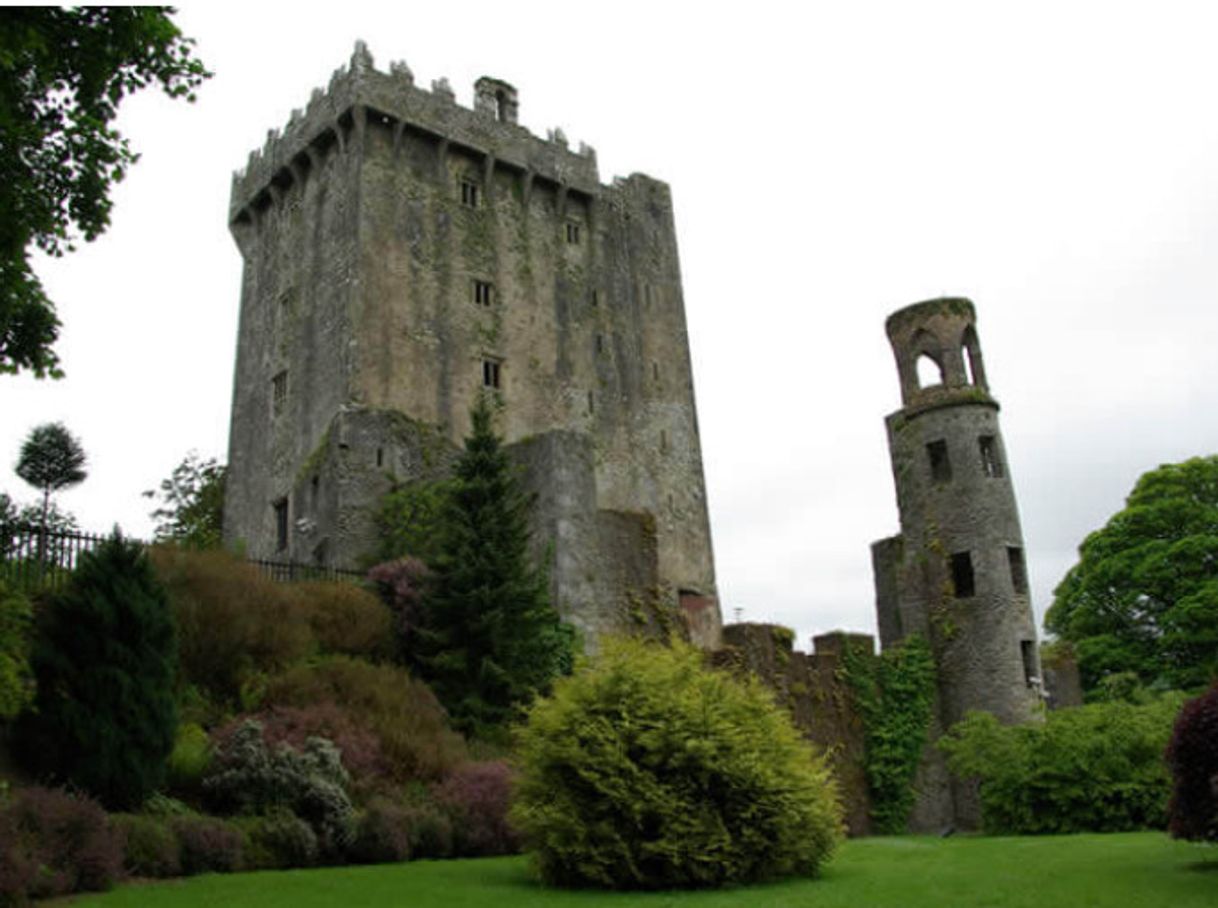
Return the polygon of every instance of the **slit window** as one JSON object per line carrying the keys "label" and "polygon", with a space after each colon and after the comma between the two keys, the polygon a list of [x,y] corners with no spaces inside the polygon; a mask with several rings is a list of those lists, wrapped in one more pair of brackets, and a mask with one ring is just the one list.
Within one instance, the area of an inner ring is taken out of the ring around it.
{"label": "slit window", "polygon": [[287,385],[287,371],[285,370],[275,375],[272,379],[272,414],[277,417],[282,413],[286,404],[288,383]]}
{"label": "slit window", "polygon": [[477,182],[469,179],[462,179],[460,182],[461,204],[466,207],[473,208],[479,207],[480,199],[480,188]]}
{"label": "slit window", "polygon": [[661,429],[660,434],[660,451],[663,453],[667,453],[669,446],[668,436],[666,430]]}
{"label": "slit window", "polygon": [[318,507],[319,497],[319,489],[320,485],[319,476],[315,475],[311,478],[310,491],[310,503],[312,512],[316,513]]}
{"label": "slit window", "polygon": [[576,245],[580,243],[580,224],[569,221],[566,225],[566,243]]}
{"label": "slit window", "polygon": [[1025,677],[1025,683],[1030,687],[1041,683],[1037,672],[1036,645],[1034,640],[1020,640],[1021,655]]}
{"label": "slit window", "polygon": [[952,472],[946,440],[937,440],[926,445],[932,479],[936,482],[947,482],[951,480]]}
{"label": "slit window", "polygon": [[597,290],[591,290],[590,300],[591,306],[596,307],[599,305],[599,294]]}
{"label": "slit window", "polygon": [[376,450],[376,466],[379,468],[383,467],[384,459],[384,453],[383,448],[379,447]]}
{"label": "slit window", "polygon": [[499,389],[501,387],[500,362],[488,359],[482,361],[483,386],[487,388]]}
{"label": "slit window", "polygon": [[494,291],[493,286],[490,282],[475,280],[473,283],[473,299],[476,304],[487,307],[491,306],[494,300]]}
{"label": "slit window", "polygon": [[595,336],[595,349],[598,354],[603,353],[604,347],[603,337],[600,333]]}
{"label": "slit window", "polygon": [[975,583],[974,572],[970,553],[966,551],[950,555],[950,562],[955,598],[969,598],[975,595]]}
{"label": "slit window", "polygon": [[1013,588],[1016,594],[1026,595],[1028,591],[1028,584],[1024,554],[1021,548],[1009,546],[1006,548]]}
{"label": "slit window", "polygon": [[289,536],[289,500],[285,497],[274,502],[273,506],[276,532],[276,552],[283,552],[288,548]]}
{"label": "slit window", "polygon": [[979,448],[983,473],[988,478],[1002,478],[1004,474],[1003,464],[1000,455],[996,437],[992,435],[984,435],[979,437]]}

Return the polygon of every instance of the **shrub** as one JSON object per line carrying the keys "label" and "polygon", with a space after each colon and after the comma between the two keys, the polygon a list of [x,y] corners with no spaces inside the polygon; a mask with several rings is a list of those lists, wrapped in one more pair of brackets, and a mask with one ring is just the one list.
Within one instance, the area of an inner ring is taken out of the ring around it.
{"label": "shrub", "polygon": [[22,903],[26,897],[45,898],[85,890],[107,890],[121,876],[123,851],[121,834],[112,827],[104,811],[95,801],[74,796],[60,790],[34,787],[19,791],[8,806],[0,812],[0,903]]}
{"label": "shrub", "polygon": [[1173,787],[1169,811],[1169,831],[1174,838],[1218,841],[1218,681],[1206,693],[1184,704],[1175,722],[1166,758],[1172,777]]}
{"label": "shrub", "polygon": [[983,824],[987,832],[998,834],[1046,834],[1115,831],[1164,827],[1170,780],[1161,757],[1181,698],[1170,695],[1143,706],[1122,702],[1099,703],[1048,713],[1044,721],[1005,727],[988,713],[971,713],[940,740],[939,747],[947,753],[949,769],[958,776],[979,779]]}
{"label": "shrub", "polygon": [[397,658],[402,661],[407,661],[413,642],[413,637],[421,619],[424,590],[430,573],[425,564],[417,558],[405,557],[374,566],[367,575],[381,599],[390,611]]}
{"label": "shrub", "polygon": [[268,681],[264,697],[267,705],[306,707],[329,701],[349,710],[378,738],[390,775],[398,781],[439,779],[467,757],[464,740],[448,726],[444,711],[426,685],[412,678],[405,670],[387,665],[376,665],[344,657],[333,657],[308,666],[298,666]]}
{"label": "shrub", "polygon": [[82,788],[111,808],[137,807],[163,780],[166,760],[172,749],[177,721],[173,687],[177,666],[174,622],[164,593],[140,545],[115,535],[90,553],[83,554],[68,586],[42,614],[32,660],[39,687],[34,709],[19,721],[16,738],[19,756],[31,772]]}
{"label": "shrub", "polygon": [[352,584],[319,581],[295,583],[289,587],[291,597],[307,619],[318,648],[322,653],[351,655],[376,661],[391,657],[394,650],[393,615],[375,594]]}
{"label": "shrub", "polygon": [[350,850],[351,860],[362,863],[385,863],[405,861],[411,856],[412,809],[383,798],[377,798],[372,801],[359,817],[356,834]]}
{"label": "shrub", "polygon": [[350,844],[353,829],[353,807],[346,791],[349,779],[333,743],[321,738],[309,738],[301,751],[281,743],[271,750],[263,739],[261,723],[247,719],[217,751],[212,773],[204,780],[204,788],[218,805],[225,808],[257,813],[279,808],[290,810],[309,824],[316,834],[322,853],[332,856],[339,854]]}
{"label": "shrub", "polygon": [[212,746],[206,731],[196,723],[186,723],[178,726],[173,748],[167,763],[167,780],[171,790],[189,795],[197,795],[201,790],[201,781],[210,763],[212,756]]}
{"label": "shrub", "polygon": [[452,818],[441,808],[429,800],[405,807],[405,819],[410,846],[410,855],[415,858],[448,858],[454,856],[454,832]]}
{"label": "shrub", "polygon": [[504,761],[469,762],[459,767],[435,788],[435,803],[448,813],[453,820],[454,850],[458,856],[482,856],[519,853],[521,843],[519,835],[507,819],[513,784],[512,772]]}
{"label": "shrub", "polygon": [[161,878],[177,876],[181,874],[181,848],[176,834],[166,819],[146,815],[118,814],[112,816],[112,821],[124,838],[124,869],[130,875],[140,877]]}
{"label": "shrub", "polygon": [[261,725],[263,741],[272,749],[283,743],[298,751],[303,749],[309,737],[329,739],[340,752],[343,767],[354,781],[374,782],[386,773],[387,766],[379,740],[367,727],[353,718],[350,711],[331,702],[323,702],[304,707],[278,706],[232,720],[212,733],[216,747],[224,747],[237,729],[246,721],[253,719]]}
{"label": "shrub", "polygon": [[16,589],[12,589],[0,577],[0,721],[13,718],[33,701],[35,691],[34,678],[29,661],[30,654],[32,611],[28,598]]}
{"label": "shrub", "polygon": [[315,646],[307,614],[295,605],[289,589],[260,575],[257,569],[224,550],[194,551],[166,545],[151,548],[151,558],[168,592],[179,627],[182,680],[187,684],[196,686],[212,698],[231,704],[237,703],[244,686],[253,675],[278,672],[306,657]]}
{"label": "shrub", "polygon": [[572,677],[557,682],[552,696],[531,708],[521,743],[523,771],[513,815],[533,851],[542,879],[552,884],[628,888],[706,887],[761,880],[791,874],[814,875],[841,838],[841,809],[828,768],[801,738],[770,692],[754,678],[741,681],[706,667],[701,653],[681,643],[670,649],[633,640],[608,641],[599,657]]}
{"label": "shrub", "polygon": [[234,872],[243,868],[244,837],[239,828],[218,818],[205,816],[182,816],[171,819],[170,825],[180,843],[181,870],[185,876],[213,872]]}
{"label": "shrub", "polygon": [[247,837],[245,865],[247,869],[281,869],[307,867],[316,864],[320,854],[318,837],[310,825],[287,809],[275,808],[264,815],[246,818],[236,821]]}

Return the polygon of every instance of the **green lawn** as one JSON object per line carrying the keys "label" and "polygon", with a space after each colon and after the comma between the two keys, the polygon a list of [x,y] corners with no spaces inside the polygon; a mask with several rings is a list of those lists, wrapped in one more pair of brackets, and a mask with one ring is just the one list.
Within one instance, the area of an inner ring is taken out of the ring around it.
{"label": "green lawn", "polygon": [[1025,838],[875,838],[848,842],[818,881],[801,880],[732,890],[690,893],[609,893],[544,890],[530,878],[525,858],[505,858],[438,862],[425,861],[396,865],[201,877],[164,883],[127,885],[107,894],[72,899],[72,906],[139,906],[143,908],[197,906],[310,908],[314,906],[400,906],[404,908],[492,908],[632,905],[710,908],[890,908],[1084,908],[1102,906],[1117,908],[1216,908],[1218,904],[1218,847],[1174,842],[1157,833]]}

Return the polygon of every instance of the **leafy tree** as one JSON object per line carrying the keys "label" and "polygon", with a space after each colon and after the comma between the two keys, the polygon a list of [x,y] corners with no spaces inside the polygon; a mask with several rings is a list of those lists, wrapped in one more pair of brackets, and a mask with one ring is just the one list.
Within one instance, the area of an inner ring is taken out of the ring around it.
{"label": "leafy tree", "polygon": [[429,564],[436,558],[440,544],[440,524],[452,486],[450,480],[418,480],[396,484],[381,500],[376,517],[379,539],[377,556],[379,561],[386,562],[408,557]]}
{"label": "leafy tree", "polygon": [[158,489],[144,491],[143,496],[149,498],[160,498],[161,504],[149,514],[156,521],[155,536],[158,541],[174,541],[191,548],[214,548],[221,544],[226,472],[226,467],[214,458],[203,460],[192,450],[174,470],[170,477],[162,481]]}
{"label": "leafy tree", "polygon": [[22,479],[44,493],[40,525],[46,530],[50,504],[50,494],[80,483],[88,476],[85,470],[86,456],[80,442],[60,423],[49,423],[33,428],[22,446],[14,472]]}
{"label": "leafy tree", "polygon": [[520,488],[508,458],[492,428],[492,414],[484,398],[472,412],[473,429],[455,469],[452,488],[441,521],[439,549],[434,559],[432,580],[409,658],[462,729],[479,733],[509,720],[570,662],[573,636],[549,603],[545,574],[530,564],[528,518],[531,501]]}
{"label": "leafy tree", "polygon": [[177,663],[175,626],[167,598],[140,544],[115,535],[82,557],[66,589],[42,612],[31,661],[37,682],[35,708],[21,717],[14,740],[21,760],[32,773],[84,789],[112,810],[137,806],[160,785],[174,742],[177,715],[173,692]]}
{"label": "leafy tree", "polygon": [[37,377],[60,377],[58,356],[53,349],[60,323],[28,259],[33,246],[55,257],[72,250],[76,233],[91,241],[108,227],[111,205],[109,191],[138,157],[111,123],[124,96],[157,82],[169,97],[193,99],[193,91],[209,74],[192,54],[193,42],[183,37],[170,18],[171,10],[161,7],[111,8],[9,7],[0,18],[0,204],[0,356],[0,372],[32,371]]}
{"label": "leafy tree", "polygon": [[795,874],[813,876],[829,857],[841,836],[841,809],[830,770],[793,726],[788,712],[775,701],[773,692],[752,676],[742,680],[706,666],[705,654],[684,643],[668,647],[635,639],[609,640],[595,659],[555,684],[553,696],[535,702],[520,738],[521,778],[513,814],[532,852],[543,881],[555,885],[631,889],[712,887],[752,882]]}
{"label": "leafy tree", "polygon": [[1158,467],[1142,476],[1127,499],[1125,508],[1112,517],[1104,528],[1089,535],[1080,547],[1080,558],[1055,591],[1054,603],[1046,615],[1046,628],[1074,645],[1085,689],[1092,692],[1107,675],[1132,671],[1144,684],[1186,688],[1199,687],[1218,674],[1218,455]]}

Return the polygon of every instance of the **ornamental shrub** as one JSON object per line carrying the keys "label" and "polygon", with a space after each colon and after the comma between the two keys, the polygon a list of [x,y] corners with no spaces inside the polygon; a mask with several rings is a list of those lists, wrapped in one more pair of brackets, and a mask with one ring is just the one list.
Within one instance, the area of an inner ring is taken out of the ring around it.
{"label": "ornamental shrub", "polygon": [[83,554],[67,588],[42,611],[31,662],[39,685],[34,708],[19,720],[15,739],[19,758],[33,774],[83,789],[113,810],[137,806],[163,782],[166,761],[172,749],[177,722],[173,692],[177,663],[174,621],[164,591],[140,545],[115,535],[90,553]]}
{"label": "ornamental shrub", "polygon": [[434,802],[449,814],[453,821],[454,849],[457,856],[469,857],[511,854],[520,852],[520,836],[509,821],[508,816],[514,779],[510,767],[502,760],[467,763],[459,767],[434,789]]}
{"label": "ornamental shrub", "polygon": [[1174,838],[1218,841],[1218,681],[1206,693],[1184,704],[1175,722],[1166,758],[1173,779],[1173,787],[1169,811],[1169,831]]}
{"label": "ornamental shrub", "polygon": [[552,696],[533,705],[521,737],[522,776],[512,817],[521,830],[543,880],[556,885],[633,889],[712,887],[792,875],[814,875],[841,838],[842,812],[828,768],[800,736],[768,690],[753,677],[743,681],[705,667],[703,654],[682,643],[669,648],[634,640],[607,640],[599,657],[556,685]]}
{"label": "ornamental shrub", "polygon": [[273,808],[264,815],[237,819],[236,824],[246,834],[245,869],[284,869],[306,867],[316,864],[320,855],[320,845],[316,834],[311,826],[289,810],[282,808]]}
{"label": "ornamental shrub", "polygon": [[449,814],[433,802],[428,800],[405,807],[405,819],[410,845],[410,853],[413,858],[448,858],[454,856],[454,833],[453,822]]}
{"label": "ornamental shrub", "polygon": [[181,872],[181,847],[176,834],[167,819],[139,814],[116,814],[110,817],[115,827],[123,835],[124,849],[123,865],[127,874],[137,877],[162,878],[178,876]]}
{"label": "ornamental shrub", "polygon": [[180,844],[181,871],[184,876],[214,872],[222,873],[240,871],[244,866],[244,836],[240,829],[234,825],[216,817],[192,815],[175,817],[169,823]]}
{"label": "ornamental shrub", "polygon": [[206,732],[198,723],[185,723],[178,726],[175,738],[174,745],[167,762],[167,784],[173,792],[189,796],[197,796],[201,790],[201,781],[210,763],[212,755],[212,745]]}
{"label": "ornamental shrub", "polygon": [[204,781],[204,788],[215,804],[221,808],[249,813],[259,813],[285,808],[307,822],[316,834],[322,854],[332,857],[343,853],[353,835],[354,809],[346,790],[350,780],[333,743],[323,738],[311,737],[299,751],[282,742],[271,749],[263,739],[261,723],[246,719],[217,750],[212,771]]}
{"label": "ornamental shrub", "polygon": [[352,861],[359,863],[386,863],[406,861],[411,855],[411,815],[410,808],[384,798],[375,798],[359,816],[355,837],[349,855]]}
{"label": "ornamental shrub", "polygon": [[291,706],[304,708],[327,702],[343,707],[378,738],[388,774],[397,781],[437,780],[468,757],[464,740],[448,726],[445,712],[427,686],[413,678],[403,669],[387,665],[376,665],[345,657],[331,657],[310,665],[298,666],[267,682],[264,697],[265,706]]}
{"label": "ornamental shrub", "polygon": [[412,557],[404,557],[379,564],[369,570],[367,577],[391,615],[391,625],[395,641],[395,654],[398,660],[404,662],[408,661],[415,634],[422,617],[423,596],[430,572],[424,562]]}
{"label": "ornamental shrub", "polygon": [[19,791],[0,812],[0,904],[21,904],[28,898],[47,898],[80,891],[108,889],[122,875],[122,835],[111,825],[105,813],[96,801],[54,789],[32,787]]}
{"label": "ornamental shrub", "polygon": [[973,712],[941,738],[938,746],[948,754],[948,766],[955,775],[979,780],[983,824],[987,833],[998,834],[1046,834],[1118,831],[1165,827],[1170,782],[1162,756],[1182,697],[1172,693],[1143,706],[1122,702],[1097,703],[1048,713],[1043,721],[1004,727],[989,713]]}
{"label": "ornamental shrub", "polygon": [[286,590],[307,619],[319,652],[355,656],[377,661],[390,658],[394,651],[393,615],[376,594],[350,583],[317,581],[290,584]]}
{"label": "ornamental shrub", "polygon": [[0,577],[0,721],[14,718],[33,701],[35,690],[34,677],[29,663],[32,626],[32,611],[29,599],[18,590],[10,587]]}

